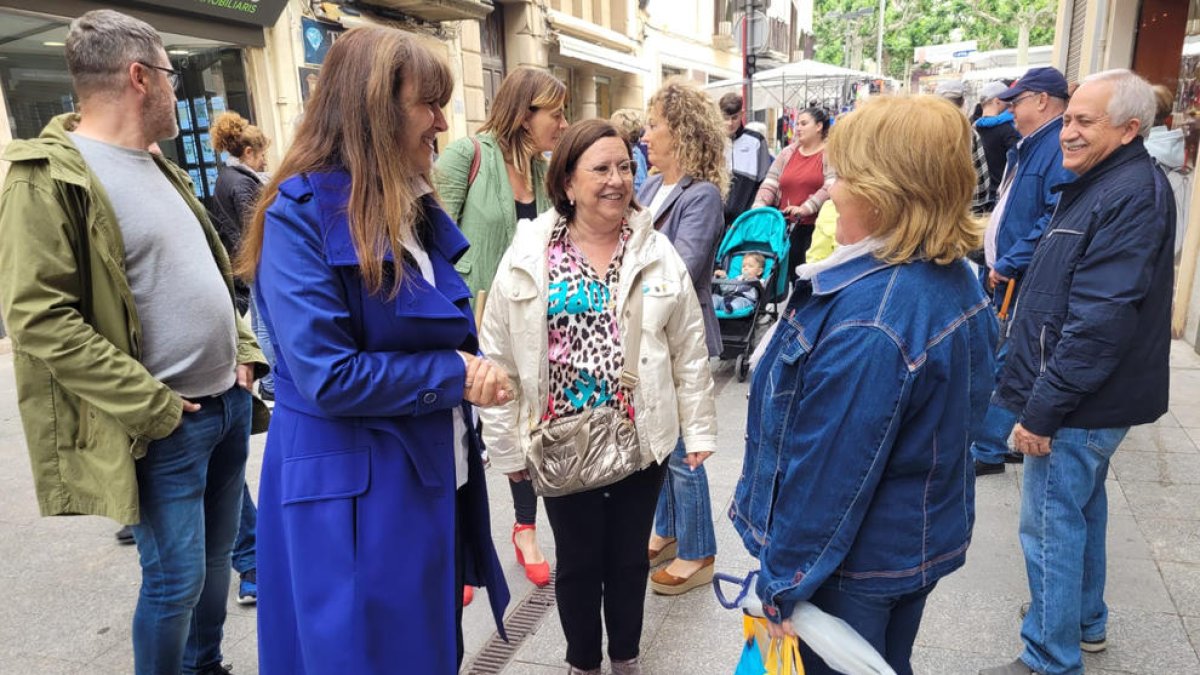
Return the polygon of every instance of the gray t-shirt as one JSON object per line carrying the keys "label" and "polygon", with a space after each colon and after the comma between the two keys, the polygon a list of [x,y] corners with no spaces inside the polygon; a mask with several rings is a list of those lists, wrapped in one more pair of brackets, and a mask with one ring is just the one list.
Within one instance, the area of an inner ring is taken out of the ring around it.
{"label": "gray t-shirt", "polygon": [[73,133],[69,135],[107,193],[123,237],[127,278],[132,290],[143,333],[141,361],[154,377],[187,399],[223,393],[236,382],[237,334],[233,301],[196,216],[148,152],[111,145]]}

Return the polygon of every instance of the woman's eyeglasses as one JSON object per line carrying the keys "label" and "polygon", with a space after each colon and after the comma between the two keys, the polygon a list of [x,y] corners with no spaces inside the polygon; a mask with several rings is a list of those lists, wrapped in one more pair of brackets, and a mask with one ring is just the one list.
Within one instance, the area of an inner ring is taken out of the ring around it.
{"label": "woman's eyeglasses", "polygon": [[631,176],[633,172],[633,165],[632,161],[626,161],[615,164],[609,165],[601,165],[586,169],[596,180],[601,181],[607,180],[614,170],[620,178],[627,178]]}

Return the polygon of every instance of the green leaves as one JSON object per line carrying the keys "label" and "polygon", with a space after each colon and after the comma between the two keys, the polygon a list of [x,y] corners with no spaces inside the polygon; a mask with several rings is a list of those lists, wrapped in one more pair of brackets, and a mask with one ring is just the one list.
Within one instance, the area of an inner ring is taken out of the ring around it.
{"label": "green leaves", "polygon": [[[1017,47],[1022,31],[1027,33],[1030,46],[1053,43],[1057,2],[1053,0],[888,0],[885,19],[884,48],[884,72],[894,77],[902,77],[911,63],[914,48],[923,45],[938,44],[960,40],[977,39],[980,51]],[[861,57],[873,58],[878,17],[873,13],[859,17],[843,18],[837,15],[878,7],[878,0],[816,0],[814,10],[814,26],[817,60],[861,68]]]}

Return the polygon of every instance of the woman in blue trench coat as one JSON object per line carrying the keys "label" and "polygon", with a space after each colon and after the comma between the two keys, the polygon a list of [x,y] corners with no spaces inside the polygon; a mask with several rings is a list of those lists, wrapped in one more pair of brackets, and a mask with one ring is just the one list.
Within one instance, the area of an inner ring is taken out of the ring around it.
{"label": "woman in blue trench coat", "polygon": [[509,597],[491,540],[484,479],[470,404],[491,405],[510,395],[504,371],[479,358],[467,287],[452,267],[469,245],[427,188],[434,136],[447,128],[442,112],[453,85],[448,67],[405,33],[383,27],[346,32],[329,51],[315,94],[275,182],[269,185],[241,252],[241,270],[252,277],[277,354],[275,414],[263,461],[259,522],[259,659],[263,675],[360,675],[401,672],[439,674],[456,672],[462,659],[461,590],[463,584],[486,587],[498,627]]}

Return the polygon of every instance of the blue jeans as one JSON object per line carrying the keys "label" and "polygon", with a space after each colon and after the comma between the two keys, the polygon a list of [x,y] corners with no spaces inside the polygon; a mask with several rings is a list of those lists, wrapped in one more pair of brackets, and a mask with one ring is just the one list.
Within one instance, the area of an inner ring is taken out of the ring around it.
{"label": "blue jeans", "polygon": [[687,560],[699,560],[716,554],[716,543],[706,470],[702,464],[694,471],[683,462],[687,451],[681,438],[669,457],[667,477],[659,496],[655,517],[655,532],[662,537],[673,537],[677,539],[677,557]]}
{"label": "blue jeans", "polygon": [[1107,611],[1103,596],[1105,584],[1107,505],[1105,482],[1110,460],[1129,428],[1093,429],[1062,428],[1053,436],[1050,455],[1026,458],[1020,522],[1020,539],[1024,553],[1032,603],[1020,631],[1026,648],[1020,658],[1032,669],[1047,675],[1079,674],[1084,671],[1079,641],[1105,638]]}
{"label": "blue jeans", "polygon": [[[971,445],[971,453],[974,459],[987,464],[1003,464],[1005,453],[1009,451],[1008,438],[1018,419],[1018,415],[994,403],[990,403],[986,412],[982,427]],[[997,350],[995,364],[996,382],[998,382],[1006,360],[1008,349],[1007,340]]]}
{"label": "blue jeans", "polygon": [[257,508],[250,494],[248,486],[244,482],[239,527],[232,554],[232,568],[240,574],[256,569],[256,538]]}
{"label": "blue jeans", "polygon": [[230,578],[230,553],[238,527],[251,420],[251,396],[237,385],[221,395],[198,400],[201,410],[184,414],[180,426],[168,437],[151,443],[145,456],[136,463],[141,522],[133,527],[142,570],[142,585],[131,628],[136,674],[194,673],[221,662],[221,643]]}
{"label": "blue jeans", "polygon": [[[261,321],[258,300],[252,289],[251,299],[253,307],[251,314],[252,329],[259,345],[272,371],[274,370],[276,361],[272,342],[265,322]],[[259,381],[260,393],[274,395],[274,383],[273,374],[269,373]]]}
{"label": "blue jeans", "polygon": [[[835,582],[828,582],[818,589],[810,599],[811,603],[826,612],[844,620],[869,642],[875,649],[899,675],[912,675],[911,658],[913,644],[919,628],[927,598],[937,582],[912,592],[898,595],[869,595],[852,593],[838,589]],[[800,648],[805,675],[832,675],[839,672],[832,669],[802,641]]]}

